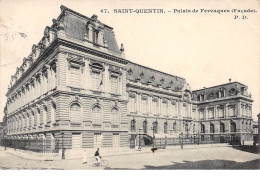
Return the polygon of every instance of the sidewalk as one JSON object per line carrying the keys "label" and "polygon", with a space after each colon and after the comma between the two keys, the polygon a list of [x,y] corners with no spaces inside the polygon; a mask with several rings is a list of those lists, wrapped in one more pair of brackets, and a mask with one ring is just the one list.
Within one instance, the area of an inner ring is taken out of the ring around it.
{"label": "sidewalk", "polygon": [[[21,150],[17,149],[15,150],[12,148],[7,148],[6,152],[19,157],[29,160],[45,161],[56,160],[61,160],[62,155],[61,151],[61,149],[59,153],[38,153],[30,151]],[[100,148],[100,155],[105,158],[108,157],[126,155],[140,154],[147,153],[152,153],[151,148],[152,147],[143,147],[141,151],[137,151],[137,149],[131,149],[127,147],[128,148]],[[168,145],[166,149],[159,149],[154,152],[161,152],[173,150],[187,150],[194,149],[203,148],[224,147],[229,147],[229,145],[227,144],[203,144],[201,145],[184,145],[182,149],[180,145],[174,146],[169,146]],[[78,149],[70,149],[65,151],[65,159],[68,160],[73,160],[82,159],[84,150],[87,150],[87,153],[89,153],[88,159],[93,158],[93,157],[96,150],[95,148],[88,149],[90,148],[82,148]],[[4,147],[0,147],[0,151],[4,151]]]}

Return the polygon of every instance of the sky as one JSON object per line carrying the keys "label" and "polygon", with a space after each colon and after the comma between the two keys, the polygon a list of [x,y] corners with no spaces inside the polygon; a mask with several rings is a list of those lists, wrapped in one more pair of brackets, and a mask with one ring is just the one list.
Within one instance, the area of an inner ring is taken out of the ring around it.
{"label": "sky", "polygon": [[[0,116],[0,122],[4,116],[3,111],[6,101],[5,95],[10,81],[11,75],[15,74],[16,68],[21,66],[24,57],[27,57],[31,51],[32,45],[38,43],[42,36],[46,26],[52,26],[52,18],[57,18],[60,13],[60,6],[64,5],[86,16],[90,17],[94,14],[98,15],[98,19],[102,22],[114,28],[115,36],[119,45],[123,42],[127,60],[171,74],[185,78],[193,90],[217,85],[227,83],[230,78],[234,81],[240,82],[248,86],[248,90],[252,95],[254,101],[253,106],[253,119],[257,120],[257,115],[260,111],[260,42],[260,2],[256,0],[250,0],[246,1],[238,0],[188,0],[175,0],[171,1],[167,0],[156,1],[136,0],[129,1],[107,0],[98,1],[88,0],[76,0],[72,1],[50,0],[1,0],[0,3],[0,35]],[[123,14],[113,13],[114,9],[163,9],[167,12],[162,14],[140,13]],[[201,9],[210,10],[255,9],[255,13],[200,13]],[[197,9],[199,12],[195,13],[172,13],[173,9]],[[236,14],[241,18],[245,14],[247,19],[234,19]],[[107,9],[109,13],[101,13],[101,9]]]}

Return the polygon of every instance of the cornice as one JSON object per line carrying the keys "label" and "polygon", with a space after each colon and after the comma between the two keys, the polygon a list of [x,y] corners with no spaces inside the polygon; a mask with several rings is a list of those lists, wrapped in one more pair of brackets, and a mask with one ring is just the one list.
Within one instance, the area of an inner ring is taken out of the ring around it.
{"label": "cornice", "polygon": [[128,62],[128,61],[122,58],[118,57],[105,53],[77,44],[74,43],[60,38],[55,38],[53,42],[49,45],[35,61],[26,71],[16,82],[8,91],[5,96],[9,96],[10,92],[12,92],[19,83],[21,83],[24,79],[42,60],[50,55],[50,53],[54,52],[55,49],[61,45],[62,46],[64,46],[78,50],[92,55],[100,57],[117,62],[121,63],[122,64],[127,64]]}
{"label": "cornice", "polygon": [[163,95],[173,96],[178,98],[182,98],[182,95],[177,94],[173,92],[168,92],[168,90],[158,90],[151,88],[147,86],[139,86],[134,84],[128,83],[126,85],[127,89],[128,87],[133,88],[144,91],[149,91],[147,92],[152,91],[154,93],[165,94]]}

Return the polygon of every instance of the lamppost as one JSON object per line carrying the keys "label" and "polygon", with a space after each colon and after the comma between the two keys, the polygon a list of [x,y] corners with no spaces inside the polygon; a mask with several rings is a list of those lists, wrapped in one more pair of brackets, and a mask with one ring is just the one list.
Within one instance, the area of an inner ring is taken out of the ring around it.
{"label": "lamppost", "polygon": [[139,129],[139,149],[141,152],[141,130],[143,129]]}
{"label": "lamppost", "polygon": [[5,149],[6,151],[7,140],[6,135],[4,135],[4,141]]}
{"label": "lamppost", "polygon": [[183,132],[179,135],[181,135],[181,149],[183,149]]}
{"label": "lamppost", "polygon": [[63,132],[61,133],[62,137],[62,159],[65,159],[65,153],[64,142],[63,137],[64,139],[64,133]]}
{"label": "lamppost", "polygon": [[154,123],[153,121],[151,129],[153,132],[153,141],[152,139],[153,143],[153,147],[155,147],[155,136],[154,132],[155,134],[154,129]]}

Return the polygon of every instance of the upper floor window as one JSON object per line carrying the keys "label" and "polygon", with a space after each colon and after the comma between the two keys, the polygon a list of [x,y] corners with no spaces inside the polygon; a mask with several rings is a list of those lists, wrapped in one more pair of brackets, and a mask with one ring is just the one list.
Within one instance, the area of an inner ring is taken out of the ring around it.
{"label": "upper floor window", "polygon": [[118,94],[118,88],[119,84],[117,83],[119,82],[118,79],[120,79],[116,76],[111,76],[110,80],[111,82],[111,93]]}
{"label": "upper floor window", "polygon": [[57,122],[55,121],[56,111],[56,104],[54,103],[52,103],[51,108],[51,122],[53,123]]}
{"label": "upper floor window", "polygon": [[48,111],[46,106],[43,106],[42,117],[42,123],[45,124],[46,124],[47,120],[47,111]]}
{"label": "upper floor window", "polygon": [[223,106],[219,106],[218,109],[218,116],[219,118],[223,118],[224,116],[224,107]]}
{"label": "upper floor window", "polygon": [[103,74],[104,68],[101,63],[91,63],[90,65],[92,80],[92,90],[97,91],[101,91],[102,89],[103,83],[104,85],[103,78]]}
{"label": "upper floor window", "polygon": [[199,109],[199,119],[204,119],[205,117],[204,109]]}
{"label": "upper floor window", "polygon": [[176,102],[174,101],[172,101],[171,105],[172,103],[172,116],[177,116],[176,111],[177,110],[176,106]]}
{"label": "upper floor window", "polygon": [[152,105],[152,110],[153,114],[157,115],[158,113],[158,99],[157,98],[153,98]]}
{"label": "upper floor window", "polygon": [[95,91],[101,91],[101,87],[103,84],[102,76],[101,73],[95,72],[93,72],[92,75],[92,89]]}
{"label": "upper floor window", "polygon": [[208,113],[209,119],[213,119],[214,117],[214,109],[213,108],[209,108],[208,112],[209,114]]}
{"label": "upper floor window", "polygon": [[229,109],[229,115],[230,117],[234,117],[235,115],[235,106],[230,106]]}
{"label": "upper floor window", "polygon": [[93,43],[96,43],[97,45],[98,41],[98,37],[99,31],[95,29],[93,29]]}
{"label": "upper floor window", "polygon": [[189,117],[189,110],[188,105],[189,104],[185,103],[184,102],[182,110],[183,114],[183,117]]}
{"label": "upper floor window", "polygon": [[148,111],[148,98],[146,97],[142,97],[141,103],[141,107],[142,113],[147,113]]}
{"label": "upper floor window", "polygon": [[163,100],[162,103],[162,112],[160,112],[164,115],[168,115],[168,101],[167,100]]}
{"label": "upper floor window", "polygon": [[70,69],[70,85],[73,87],[79,87],[80,85],[80,68],[78,67],[71,66]]}
{"label": "upper floor window", "polygon": [[130,94],[129,97],[129,106],[130,112],[136,112],[136,95],[134,94]]}

